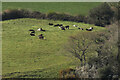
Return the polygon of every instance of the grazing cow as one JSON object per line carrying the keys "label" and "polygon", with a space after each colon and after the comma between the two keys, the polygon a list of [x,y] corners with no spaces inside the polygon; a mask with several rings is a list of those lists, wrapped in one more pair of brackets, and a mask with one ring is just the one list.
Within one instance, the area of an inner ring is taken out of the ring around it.
{"label": "grazing cow", "polygon": [[31,36],[35,36],[35,34],[31,33],[30,34]]}
{"label": "grazing cow", "polygon": [[53,26],[55,27],[60,26],[58,25],[60,24],[56,24],[56,25]]}
{"label": "grazing cow", "polygon": [[66,29],[69,29],[69,26],[65,26]]}
{"label": "grazing cow", "polygon": [[40,28],[36,31],[46,31],[44,30],[41,28]]}
{"label": "grazing cow", "polygon": [[49,25],[53,25],[53,23],[49,23]]}
{"label": "grazing cow", "polygon": [[44,38],[43,34],[41,34],[37,37],[39,37],[39,39],[44,39]]}
{"label": "grazing cow", "polygon": [[29,31],[35,31],[31,29],[30,29]]}
{"label": "grazing cow", "polygon": [[59,26],[63,26],[63,24],[59,24]]}
{"label": "grazing cow", "polygon": [[41,28],[40,28],[38,29],[37,30],[37,31],[41,31]]}
{"label": "grazing cow", "polygon": [[32,35],[34,36],[35,31],[31,29],[28,31],[33,31],[29,34]]}
{"label": "grazing cow", "polygon": [[33,33],[35,33],[35,31],[30,32]]}
{"label": "grazing cow", "polygon": [[65,27],[64,26],[62,26],[58,28],[61,28],[61,30],[65,30]]}
{"label": "grazing cow", "polygon": [[83,28],[79,28],[77,29],[83,30]]}
{"label": "grazing cow", "polygon": [[91,29],[93,29],[93,27],[88,28]]}
{"label": "grazing cow", "polygon": [[88,28],[90,29],[85,29],[88,31],[92,31],[93,29],[93,27]]}
{"label": "grazing cow", "polygon": [[85,29],[88,31],[92,31],[92,29]]}
{"label": "grazing cow", "polygon": [[77,25],[73,25],[75,27],[79,27]]}

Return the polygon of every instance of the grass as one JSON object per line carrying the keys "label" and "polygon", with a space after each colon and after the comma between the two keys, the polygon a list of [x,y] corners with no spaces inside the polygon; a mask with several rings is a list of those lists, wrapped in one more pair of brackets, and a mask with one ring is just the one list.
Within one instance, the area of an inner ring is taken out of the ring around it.
{"label": "grass", "polygon": [[101,4],[101,2],[3,2],[2,5],[2,10],[10,9],[14,9],[18,8],[27,9],[35,11],[39,11],[43,13],[55,12],[64,13],[70,14],[73,15],[80,15],[78,14],[84,15],[88,15],[89,10]]}
{"label": "grass", "polygon": [[[80,23],[65,21],[61,21],[45,20],[41,20],[26,18],[22,19],[19,19],[3,21],[2,22],[3,29],[2,34],[2,68],[3,66],[2,71],[3,77],[18,77],[16,78],[23,77],[35,77],[35,78],[39,77],[46,78],[50,78],[59,77],[58,73],[61,69],[70,68],[75,68],[76,65],[78,65],[78,60],[73,57],[69,57],[64,55],[68,53],[65,53],[63,48],[64,44],[68,41],[68,37],[71,35],[72,35],[86,31],[86,30],[81,31],[71,25],[75,24],[84,29],[91,27],[95,27],[93,31],[102,31],[107,29],[100,27],[88,24]],[[57,24],[58,23],[59,24],[70,25],[70,29],[68,30],[63,31],[61,30],[57,27],[49,26],[48,24],[49,22]],[[29,34],[30,34],[30,31],[27,30],[32,29],[33,29],[36,31],[36,36],[31,37]],[[42,33],[44,34],[46,40],[39,40],[37,36]],[[37,28],[39,28],[41,27],[47,31],[45,32],[37,32]]]}

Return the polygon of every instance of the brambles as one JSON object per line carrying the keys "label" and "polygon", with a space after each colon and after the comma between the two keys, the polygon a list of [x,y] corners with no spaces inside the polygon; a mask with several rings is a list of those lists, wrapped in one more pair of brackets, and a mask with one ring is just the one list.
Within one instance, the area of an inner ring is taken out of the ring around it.
{"label": "brambles", "polygon": [[60,70],[59,74],[60,78],[65,78],[63,79],[72,78],[76,78],[75,70],[70,68],[62,70]]}

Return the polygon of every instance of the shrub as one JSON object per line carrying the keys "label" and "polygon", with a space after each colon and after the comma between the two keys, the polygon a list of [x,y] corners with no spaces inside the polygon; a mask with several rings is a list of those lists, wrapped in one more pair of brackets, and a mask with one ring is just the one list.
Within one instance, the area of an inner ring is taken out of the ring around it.
{"label": "shrub", "polygon": [[20,9],[11,9],[13,10],[9,9],[7,10],[5,10],[2,15],[2,20],[6,20],[19,18],[23,18],[28,16],[30,12],[26,10]]}
{"label": "shrub", "polygon": [[47,16],[46,15],[37,11],[32,11],[34,12],[30,12],[32,13],[28,16],[32,18],[43,19]]}
{"label": "shrub", "polygon": [[69,69],[60,70],[60,75],[59,73],[60,78],[66,78],[64,79],[69,78],[76,78],[75,71],[74,69],[68,68]]}
{"label": "shrub", "polygon": [[12,10],[6,10],[3,12],[2,19],[5,20],[11,19],[22,18],[23,17],[20,12],[21,11],[19,11],[16,9]]}
{"label": "shrub", "polygon": [[95,8],[91,9],[89,13],[89,17],[93,19],[94,20],[94,24],[98,26],[103,26],[111,24],[110,23],[110,21],[113,17],[114,13],[111,8],[107,3],[103,3],[103,4]]}
{"label": "shrub", "polygon": [[47,14],[47,18],[50,19],[56,20],[57,13],[53,12]]}
{"label": "shrub", "polygon": [[107,4],[109,4],[114,12],[114,17],[113,22],[116,21],[120,20],[120,14],[119,16],[120,12],[120,2],[110,2]]}
{"label": "shrub", "polygon": [[81,67],[77,67],[75,73],[76,71],[76,76],[79,78],[99,78],[99,74],[98,71],[94,65],[92,66],[91,66],[87,64],[86,65]]}
{"label": "shrub", "polygon": [[32,11],[24,9],[8,9],[4,11],[2,15],[2,20],[16,19],[19,18],[34,18],[45,19],[46,15],[37,11]]}
{"label": "shrub", "polygon": [[59,20],[68,21],[75,21],[74,18],[75,20],[74,16],[72,16],[68,14],[63,14],[65,13],[62,14],[54,12],[49,13],[47,15],[47,19]]}
{"label": "shrub", "polygon": [[77,15],[79,16],[75,16],[75,20],[73,21],[78,22],[84,22],[85,16],[81,15]]}
{"label": "shrub", "polygon": [[118,44],[117,45],[118,40],[117,37],[118,33],[118,29],[117,31],[118,24],[114,23],[116,24],[113,24],[108,27],[108,31],[109,31],[111,32],[106,32],[102,33],[104,32],[99,33],[97,38],[95,39],[99,40],[97,39],[101,39],[104,41],[98,41],[97,46],[96,44],[97,49],[96,47],[96,53],[97,51],[98,55],[97,57],[93,57],[89,59],[88,63],[90,64],[88,65],[95,65],[97,66],[100,78],[118,78],[119,75],[120,77],[119,73],[120,73],[118,69],[120,64],[119,61],[120,57],[118,51],[117,52]]}

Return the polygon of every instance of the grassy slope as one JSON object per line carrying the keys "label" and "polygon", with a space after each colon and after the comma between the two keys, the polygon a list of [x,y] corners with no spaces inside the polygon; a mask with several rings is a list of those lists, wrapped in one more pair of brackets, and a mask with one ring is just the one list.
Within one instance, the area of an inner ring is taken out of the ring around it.
{"label": "grassy slope", "polygon": [[29,2],[3,2],[2,4],[2,8],[3,10],[8,9],[22,8],[23,10],[24,8],[27,9],[25,8],[32,10],[39,11],[45,13],[54,12],[67,13],[72,15],[76,15],[80,14],[84,15],[88,15],[89,10],[92,9],[92,8],[97,6],[101,4],[100,2],[33,2],[35,3],[31,2],[27,3]]}
{"label": "grassy slope", "polygon": [[[72,26],[74,24],[78,25],[83,28],[85,29],[90,27],[94,27],[94,30],[92,31],[98,31],[105,30],[105,28],[103,28],[92,25],[82,23],[78,23],[65,21],[58,21],[46,20],[28,19],[17,19],[13,20],[3,21],[3,31],[2,36],[3,34],[2,41],[2,47],[3,56],[2,54],[3,60],[3,76],[6,77],[47,77],[51,78],[52,77],[58,77],[58,71],[62,69],[76,66],[78,64],[78,60],[76,60],[76,59],[64,56],[64,54],[65,54],[63,50],[61,50],[63,47],[64,43],[66,43],[68,36],[78,33],[84,32],[85,30],[82,31],[77,29]],[[48,25],[49,22],[52,22],[56,24],[58,23],[62,23],[65,25],[70,25],[70,30],[63,31],[61,30],[57,27],[53,27]],[[31,33],[27,30],[31,29],[38,30],[36,29],[40,27],[48,31],[44,32],[36,32],[36,36],[34,37],[32,37],[28,34]],[[46,39],[47,40],[39,40],[37,36],[41,33],[43,33]],[[14,73],[14,72],[18,72],[19,73]],[[22,76],[23,75],[25,76]]]}

